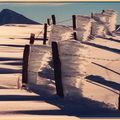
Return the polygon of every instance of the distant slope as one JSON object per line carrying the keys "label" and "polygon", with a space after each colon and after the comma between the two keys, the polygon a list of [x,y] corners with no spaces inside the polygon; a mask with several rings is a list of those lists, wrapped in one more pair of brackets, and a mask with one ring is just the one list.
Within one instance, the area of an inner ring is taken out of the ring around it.
{"label": "distant slope", "polygon": [[37,22],[27,18],[24,16],[18,13],[8,9],[3,9],[0,13],[0,25],[7,24],[41,24]]}

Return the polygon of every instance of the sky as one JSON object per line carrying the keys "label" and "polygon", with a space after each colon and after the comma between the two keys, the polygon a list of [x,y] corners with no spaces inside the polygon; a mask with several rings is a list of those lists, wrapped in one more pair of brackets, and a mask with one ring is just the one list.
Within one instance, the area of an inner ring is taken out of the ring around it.
{"label": "sky", "polygon": [[[86,2],[68,3],[62,2],[64,3],[0,3],[0,11],[5,8],[10,9],[24,15],[29,18],[36,21],[41,23],[45,23],[47,18],[50,18],[52,14],[55,14],[57,23],[58,22],[63,21],[69,19],[71,19],[73,14],[90,15],[92,11],[93,13],[97,12],[101,12],[104,9],[112,9],[116,10],[118,14],[117,22],[119,25],[120,21],[120,2],[90,2]],[[71,22],[69,21],[67,22],[63,24],[71,24]]]}

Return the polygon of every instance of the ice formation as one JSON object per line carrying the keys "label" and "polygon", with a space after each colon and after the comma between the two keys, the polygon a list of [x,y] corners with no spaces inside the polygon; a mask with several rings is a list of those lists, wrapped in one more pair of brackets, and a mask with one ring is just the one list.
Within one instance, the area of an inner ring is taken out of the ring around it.
{"label": "ice formation", "polygon": [[76,17],[76,29],[77,35],[77,39],[81,41],[82,39],[82,41],[86,41],[90,35],[91,33],[91,24],[92,26],[91,22],[92,22],[90,17],[86,16],[78,15]]}

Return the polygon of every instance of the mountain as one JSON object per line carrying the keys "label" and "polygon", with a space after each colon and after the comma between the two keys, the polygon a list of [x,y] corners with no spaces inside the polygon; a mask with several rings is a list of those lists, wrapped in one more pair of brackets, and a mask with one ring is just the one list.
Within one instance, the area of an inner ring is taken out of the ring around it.
{"label": "mountain", "polygon": [[37,22],[27,18],[27,17],[24,16],[14,11],[7,9],[3,9],[0,13],[0,25],[7,24],[41,24]]}

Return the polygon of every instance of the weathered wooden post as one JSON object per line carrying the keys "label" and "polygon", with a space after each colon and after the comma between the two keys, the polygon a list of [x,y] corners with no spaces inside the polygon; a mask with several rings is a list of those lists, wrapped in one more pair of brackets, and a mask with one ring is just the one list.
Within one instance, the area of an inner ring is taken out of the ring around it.
{"label": "weathered wooden post", "polygon": [[119,92],[118,103],[118,110],[120,110],[120,94]]}
{"label": "weathered wooden post", "polygon": [[30,38],[30,44],[34,44],[35,36],[35,34],[31,33]]}
{"label": "weathered wooden post", "polygon": [[45,46],[47,39],[47,24],[45,22],[44,27],[44,34],[43,43]]}
{"label": "weathered wooden post", "polygon": [[74,15],[72,16],[73,22],[73,30],[76,30],[76,15]]}
{"label": "weathered wooden post", "polygon": [[91,18],[93,18],[94,14],[92,12],[91,14]]}
{"label": "weathered wooden post", "polygon": [[[94,39],[95,37],[96,36],[92,35],[93,31],[91,30],[93,30],[92,26],[91,26],[89,39]],[[94,15],[92,11],[91,16],[91,18],[94,18]]]}
{"label": "weathered wooden post", "polygon": [[[73,30],[76,30],[76,15],[74,15],[72,16],[73,24]],[[77,37],[76,32],[73,32],[74,39],[77,40]]]}
{"label": "weathered wooden post", "polygon": [[102,12],[102,15],[105,11],[106,10],[102,10],[101,14]]}
{"label": "weathered wooden post", "polygon": [[26,87],[26,86],[28,82],[28,61],[29,57],[30,47],[29,45],[25,45],[25,47],[23,55],[23,59],[22,72],[22,87]]}
{"label": "weathered wooden post", "polygon": [[47,20],[47,24],[50,25],[50,19],[48,18]]}
{"label": "weathered wooden post", "polygon": [[55,15],[50,16],[52,17],[52,22],[55,26],[56,24],[56,19]]}
{"label": "weathered wooden post", "polygon": [[58,46],[56,42],[52,42],[52,55],[53,59],[54,71],[55,82],[57,94],[59,96],[62,98],[64,97],[63,88],[62,82],[61,69],[61,62],[59,56]]}
{"label": "weathered wooden post", "polygon": [[77,40],[77,36],[76,32],[73,32],[74,39]]}

